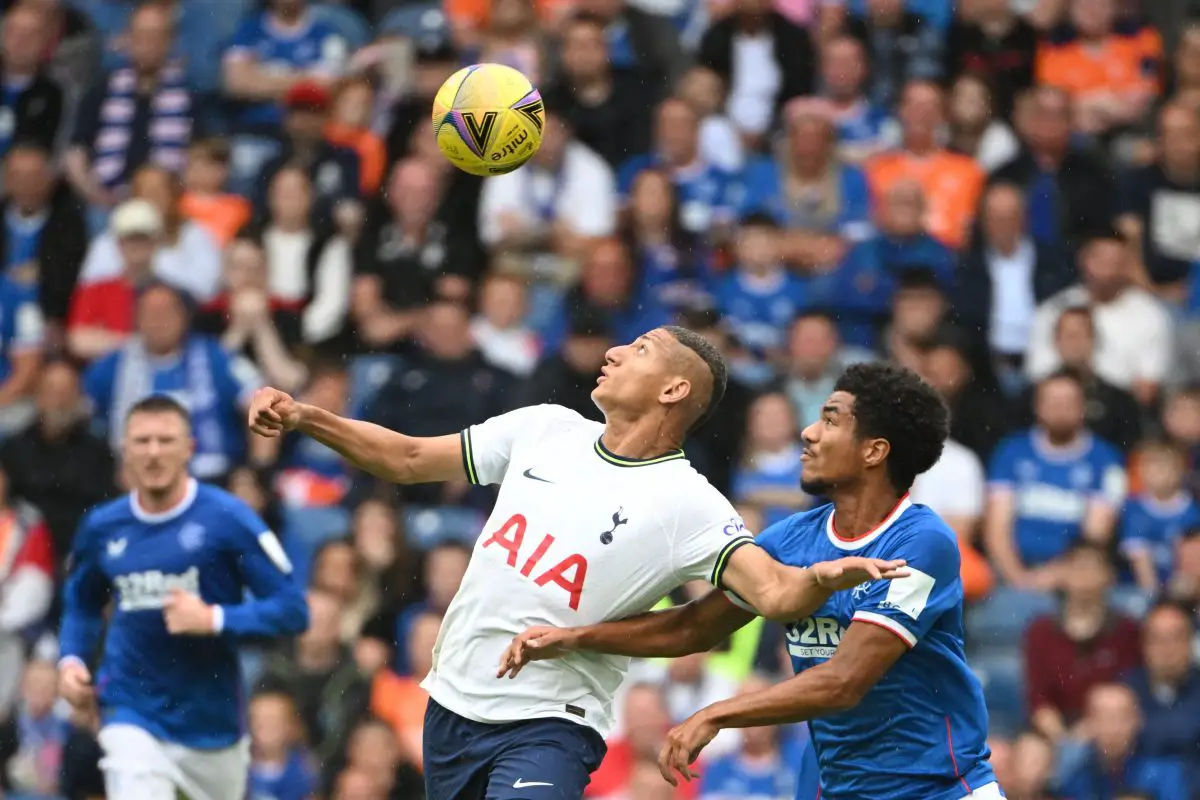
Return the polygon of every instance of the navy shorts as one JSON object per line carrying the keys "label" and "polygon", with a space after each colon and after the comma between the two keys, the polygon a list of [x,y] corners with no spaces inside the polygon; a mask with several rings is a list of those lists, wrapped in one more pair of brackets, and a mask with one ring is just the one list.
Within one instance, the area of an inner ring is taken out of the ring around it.
{"label": "navy shorts", "polygon": [[431,699],[427,706],[423,734],[424,768],[428,800],[579,800],[590,780],[590,773],[597,769],[607,750],[603,738],[590,727],[566,720],[550,718],[502,724],[485,724],[466,719],[446,709]]}

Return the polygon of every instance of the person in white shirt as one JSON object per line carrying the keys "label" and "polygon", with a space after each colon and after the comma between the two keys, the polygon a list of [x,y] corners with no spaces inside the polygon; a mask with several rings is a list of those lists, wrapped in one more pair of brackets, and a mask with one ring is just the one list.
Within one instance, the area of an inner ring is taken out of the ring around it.
{"label": "person in white shirt", "polygon": [[1115,231],[1103,231],[1092,235],[1079,251],[1081,283],[1055,294],[1038,306],[1034,316],[1025,363],[1027,377],[1035,383],[1062,366],[1055,347],[1055,331],[1058,317],[1065,310],[1077,307],[1090,307],[1098,338],[1093,368],[1098,376],[1119,387],[1131,391],[1140,402],[1147,404],[1153,401],[1172,364],[1174,335],[1170,313],[1150,292],[1132,283],[1130,257],[1126,244]]}
{"label": "person in white shirt", "polygon": [[250,412],[250,430],[268,438],[293,430],[312,436],[376,477],[402,483],[460,480],[500,486],[497,502],[477,542],[461,587],[447,610],[424,685],[430,696],[424,729],[424,768],[429,800],[530,798],[529,787],[553,787],[546,797],[579,798],[602,758],[613,721],[612,701],[630,665],[627,657],[583,653],[529,665],[519,682],[497,683],[496,666],[513,637],[532,625],[584,625],[647,612],[674,588],[692,580],[707,580],[772,619],[797,619],[813,611],[834,592],[869,580],[904,576],[903,563],[851,557],[802,569],[782,566],[756,545],[732,506],[690,465],[680,447],[686,435],[714,412],[728,378],[722,357],[705,338],[684,328],[654,329],[629,344],[609,349],[592,397],[607,419],[603,425],[559,406],[540,405],[509,412],[449,436],[414,438],[307,406],[272,388],[257,393]]}

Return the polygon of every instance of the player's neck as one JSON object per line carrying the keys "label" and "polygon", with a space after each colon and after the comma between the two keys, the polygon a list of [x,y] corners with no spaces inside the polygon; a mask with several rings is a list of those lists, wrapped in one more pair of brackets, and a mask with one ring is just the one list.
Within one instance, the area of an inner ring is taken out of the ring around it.
{"label": "player's neck", "polygon": [[137,506],[149,514],[160,514],[172,510],[181,504],[187,496],[189,479],[185,477],[172,486],[160,491],[149,491],[141,489],[135,490]]}
{"label": "player's neck", "polygon": [[865,535],[879,526],[896,508],[902,496],[889,486],[867,484],[831,493],[835,511],[834,522],[837,535],[844,539],[852,539]]}
{"label": "player's neck", "polygon": [[646,416],[634,421],[627,421],[610,416],[607,421],[601,439],[604,448],[618,457],[634,460],[650,459],[681,448],[682,438],[670,431],[665,429],[664,420]]}

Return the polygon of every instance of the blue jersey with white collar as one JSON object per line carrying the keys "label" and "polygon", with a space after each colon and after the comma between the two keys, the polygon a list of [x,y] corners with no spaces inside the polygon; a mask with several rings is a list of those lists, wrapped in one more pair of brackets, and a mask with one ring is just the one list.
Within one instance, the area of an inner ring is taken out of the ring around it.
{"label": "blue jersey with white collar", "polygon": [[[174,509],[156,515],[143,510],[132,493],[97,507],[88,514],[76,534],[65,592],[61,642],[61,656],[91,663],[102,634],[105,606],[113,600],[96,682],[105,721],[137,725],[158,739],[200,749],[229,747],[244,735],[241,681],[237,650],[238,636],[271,637],[301,633],[307,626],[308,614],[304,596],[290,576],[291,567],[276,536],[245,503],[221,489],[191,480],[184,501]],[[199,595],[206,603],[218,606],[218,635],[177,637],[166,632],[163,603],[175,588]]]}
{"label": "blue jersey with white collar", "polygon": [[1119,528],[1118,541],[1121,552],[1127,557],[1140,552],[1148,553],[1154,564],[1159,582],[1164,584],[1169,580],[1174,567],[1176,544],[1188,531],[1200,527],[1200,507],[1189,493],[1181,491],[1168,500],[1159,499],[1147,493],[1134,496],[1127,500],[1122,511]]}
{"label": "blue jersey with white collar", "polygon": [[904,641],[909,649],[855,708],[808,722],[820,770],[822,800],[893,800],[904,797],[925,800],[958,800],[994,780],[986,742],[988,719],[981,686],[966,663],[963,647],[962,593],[959,550],[954,532],[931,510],[905,497],[878,528],[853,540],[842,539],[836,532],[832,504],[796,515],[765,530],[755,541],[779,562],[797,567],[849,556],[907,560],[911,575],[901,580],[864,583],[852,590],[836,594],[810,617],[786,625],[786,645],[796,674],[830,660],[851,623],[881,626]]}

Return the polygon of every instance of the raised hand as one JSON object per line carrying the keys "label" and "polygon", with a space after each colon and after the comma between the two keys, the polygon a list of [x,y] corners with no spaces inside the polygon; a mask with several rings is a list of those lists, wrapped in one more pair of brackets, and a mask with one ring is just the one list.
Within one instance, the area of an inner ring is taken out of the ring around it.
{"label": "raised hand", "polygon": [[848,557],[814,564],[810,567],[819,586],[832,591],[841,591],[851,589],[866,581],[901,579],[909,576],[905,560],[889,560],[859,557]]}
{"label": "raised hand", "polygon": [[251,431],[256,434],[268,438],[275,438],[295,428],[300,419],[300,404],[290,395],[274,388],[265,387],[256,391],[251,401],[248,417],[248,424]]}
{"label": "raised hand", "polygon": [[497,679],[507,675],[510,679],[516,677],[524,666],[533,661],[561,658],[575,649],[576,635],[572,629],[547,626],[537,626],[528,629],[514,638],[502,655],[497,673]]}

